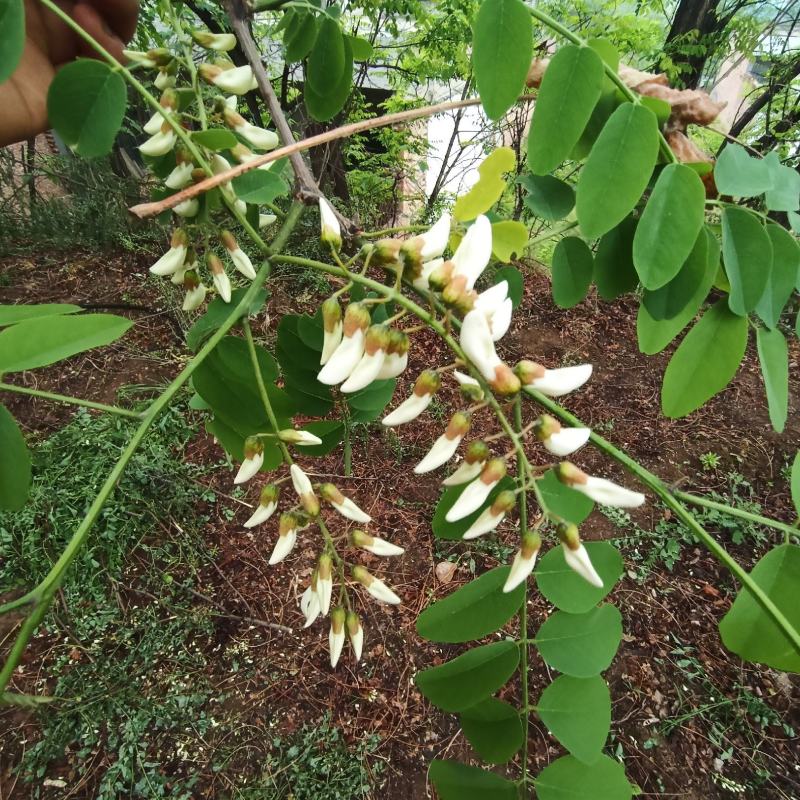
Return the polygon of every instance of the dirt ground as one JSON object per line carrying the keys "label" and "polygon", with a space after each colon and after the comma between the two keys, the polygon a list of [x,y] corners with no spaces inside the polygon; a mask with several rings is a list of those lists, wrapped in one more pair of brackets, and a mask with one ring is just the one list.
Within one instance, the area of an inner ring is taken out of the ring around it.
{"label": "dirt ground", "polygon": [[[308,463],[314,475],[334,480],[374,518],[373,530],[407,548],[406,555],[387,568],[376,557],[365,556],[364,564],[386,578],[405,601],[399,608],[362,603],[366,636],[364,661],[355,669],[347,657],[335,672],[327,666],[327,629],[319,622],[303,632],[297,603],[314,564],[314,544],[300,541],[291,558],[276,567],[267,567],[274,531],[250,533],[241,526],[251,511],[227,496],[233,476],[223,469],[214,477],[219,499],[205,533],[220,555],[204,579],[204,592],[235,615],[254,617],[276,627],[220,619],[214,641],[208,643],[210,668],[222,684],[229,678],[211,656],[221,644],[236,642],[261,665],[252,679],[230,687],[249,743],[276,731],[287,733],[328,711],[347,737],[358,738],[367,730],[381,736],[377,757],[386,764],[376,796],[392,800],[429,797],[425,767],[432,758],[469,755],[455,717],[434,710],[413,687],[414,672],[451,658],[459,649],[428,644],[415,635],[414,622],[421,609],[471,579],[472,560],[478,573],[497,565],[497,549],[436,544],[429,525],[439,490],[437,478],[416,478],[410,468],[440,432],[444,422],[429,416],[395,438],[373,427],[354,441],[354,477],[343,479],[340,452]],[[733,582],[702,549],[688,545],[672,571],[657,567],[644,584],[636,580],[634,563],[610,597],[623,612],[625,636],[608,675],[613,702],[612,752],[624,756],[627,773],[645,797],[722,798],[732,795],[713,774],[746,784],[764,764],[769,774],[758,793],[742,795],[774,800],[800,797],[799,748],[777,725],[761,729],[757,745],[738,740],[735,728],[726,735],[736,749],[732,759],[715,765],[716,748],[707,717],[690,711],[708,701],[686,683],[677,647],[689,648],[720,693],[729,697],[744,686],[798,728],[798,679],[741,662],[724,650],[715,627],[735,596]],[[670,351],[650,359],[638,353],[635,338],[636,301],[630,297],[611,304],[591,298],[567,313],[552,306],[545,277],[529,272],[523,304],[503,345],[508,362],[526,356],[550,365],[590,361],[596,366],[592,381],[566,403],[573,412],[662,477],[694,491],[725,490],[727,471],[738,470],[753,486],[766,513],[791,522],[791,504],[781,470],[800,440],[796,399],[783,437],[770,431],[754,345],[732,386],[702,409],[683,420],[665,420],[659,413],[660,379]],[[68,368],[45,369],[23,377],[30,386],[115,403],[123,385],[161,385],[177,372],[186,357],[181,335],[187,321],[151,281],[143,285],[145,265],[123,257],[98,258],[72,254],[53,257],[47,267],[20,259],[1,264],[0,302],[79,302],[125,314],[136,321],[130,333],[114,346],[70,360]],[[72,410],[17,396],[2,398],[31,435],[46,435],[70,418]],[[397,398],[404,396],[419,370],[446,359],[434,337],[419,333],[413,339],[409,368],[399,382]],[[534,717],[531,729],[531,772],[536,773],[563,752]],[[285,280],[276,282],[268,308],[272,329],[286,309],[305,310]],[[597,452],[587,451],[574,460],[588,471],[622,480],[622,472]],[[597,511],[582,528],[587,539],[625,535]],[[218,462],[221,451],[200,431],[184,457]],[[551,610],[535,590],[530,592],[530,630],[535,631]],[[652,502],[634,516],[640,528],[651,530],[665,512]],[[27,655],[15,686],[21,690],[36,671],[35,654]],[[455,554],[457,567],[447,583],[436,579],[436,565]],[[550,679],[541,663],[532,673],[531,692],[535,699]],[[722,458],[718,469],[703,470],[699,456],[712,451]],[[213,775],[198,786],[198,797],[217,797]],[[748,565],[758,557],[749,545],[731,548]],[[35,716],[21,721],[27,739],[36,740]],[[458,402],[456,390],[449,387],[440,396],[446,407]],[[253,769],[244,746],[238,767],[244,775]],[[668,736],[656,731],[665,719],[677,720]],[[800,364],[798,342],[792,338],[791,364]],[[477,415],[475,429],[489,431],[489,418]],[[797,370],[793,369],[792,397],[800,396]],[[513,699],[518,688],[508,685],[502,694]],[[263,316],[254,325],[263,334]]]}

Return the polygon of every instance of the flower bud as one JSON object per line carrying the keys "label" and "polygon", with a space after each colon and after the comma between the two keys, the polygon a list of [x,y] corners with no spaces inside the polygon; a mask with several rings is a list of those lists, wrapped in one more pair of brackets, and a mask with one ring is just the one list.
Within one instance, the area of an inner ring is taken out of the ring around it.
{"label": "flower bud", "polygon": [[292,464],[290,468],[291,479],[295,490],[299,497],[301,505],[308,514],[312,517],[318,516],[320,509],[319,501],[313,491],[312,485],[309,479],[303,470],[296,464]]}
{"label": "flower bud", "polygon": [[274,132],[265,129],[252,124],[234,110],[225,107],[223,110],[223,117],[227,125],[244,138],[256,149],[261,150],[271,150],[277,147],[280,142],[278,135]]}
{"label": "flower bud", "polygon": [[348,612],[346,618],[345,623],[347,631],[353,650],[356,662],[360,661],[362,655],[363,645],[363,629],[358,615],[354,612]]}
{"label": "flower bud", "polygon": [[244,523],[244,528],[252,528],[265,522],[273,515],[277,508],[280,491],[278,486],[274,484],[267,484],[261,491],[258,505],[251,517]]}
{"label": "flower bud", "polygon": [[351,545],[362,549],[379,556],[394,556],[403,554],[405,549],[380,538],[372,536],[362,530],[356,529],[350,532],[349,538]]}
{"label": "flower bud", "polygon": [[503,459],[492,459],[485,464],[479,477],[468,484],[456,501],[446,514],[445,519],[449,522],[455,522],[468,516],[478,509],[485,502],[491,491],[506,474],[506,466]]}
{"label": "flower bud", "polygon": [[357,565],[352,568],[352,576],[356,581],[364,586],[369,594],[381,602],[389,604],[400,604],[401,600],[384,582],[374,576],[364,567]]}
{"label": "flower bud", "polygon": [[194,30],[190,32],[193,40],[199,45],[204,48],[216,51],[224,52],[232,50],[236,45],[236,37],[231,33],[212,33],[208,31]]}
{"label": "flower bud", "polygon": [[257,82],[250,66],[232,67],[228,69],[223,69],[219,66],[205,63],[199,66],[198,71],[202,79],[226,92],[236,95],[242,95],[257,88]]}
{"label": "flower bud", "polygon": [[362,510],[350,499],[344,496],[333,483],[324,483],[319,488],[321,496],[334,507],[336,511],[346,518],[359,523],[365,524],[371,521],[371,517]]}
{"label": "flower bud", "polygon": [[591,433],[590,428],[562,428],[561,424],[552,416],[544,414],[534,423],[533,432],[549,452],[560,457],[570,454],[586,444]]}
{"label": "flower bud", "polygon": [[174,231],[171,240],[170,249],[155,262],[150,268],[150,272],[156,275],[163,276],[171,275],[180,270],[185,262],[188,249],[188,238],[185,232],[180,227]]}
{"label": "flower bud", "polygon": [[315,570],[312,574],[311,582],[302,595],[300,601],[300,609],[305,618],[304,628],[309,627],[316,620],[320,613],[320,606],[317,588],[317,571]]}
{"label": "flower bud", "polygon": [[585,364],[557,369],[549,370],[537,363],[529,360],[522,360],[516,365],[515,372],[520,379],[523,386],[534,389],[550,397],[559,397],[575,390],[584,384],[592,376],[592,364]]}
{"label": "flower bud", "polygon": [[442,261],[437,267],[428,273],[428,283],[431,290],[438,291],[443,291],[450,282],[453,276],[454,269],[454,265],[452,261]]}
{"label": "flower bud", "polygon": [[408,361],[408,352],[410,345],[409,337],[403,332],[392,328],[389,332],[388,344],[383,365],[377,377],[378,380],[387,380],[398,376],[406,369]]}
{"label": "flower bud", "polygon": [[495,374],[493,379],[489,381],[490,385],[496,394],[504,397],[516,395],[520,390],[521,384],[519,379],[514,373],[510,367],[505,364],[500,364],[495,367]]}
{"label": "flower bud", "polygon": [[321,241],[327,244],[337,251],[341,248],[342,241],[340,224],[336,215],[332,207],[324,197],[320,196],[319,200],[319,204],[321,220]]}
{"label": "flower bud", "polygon": [[606,479],[588,475],[569,462],[561,462],[555,469],[555,474],[562,483],[584,494],[596,502],[609,506],[624,508],[638,507],[644,503],[646,497],[641,493],[632,491]]}
{"label": "flower bud", "polygon": [[220,259],[213,253],[207,254],[207,262],[212,275],[214,285],[219,295],[225,303],[229,303],[231,299],[231,284]]}
{"label": "flower bud", "polygon": [[154,158],[164,155],[172,150],[177,140],[177,136],[174,130],[168,122],[164,121],[160,129],[142,144],[139,147],[140,152],[144,155]]}
{"label": "flower bud", "polygon": [[466,279],[464,276],[455,276],[447,283],[442,292],[442,299],[445,304],[455,309],[465,315],[473,309],[477,294],[473,291],[467,288]]}
{"label": "flower bud", "polygon": [[382,239],[374,243],[371,248],[371,263],[376,266],[390,266],[397,265],[399,261],[402,242],[398,240],[389,238]]}
{"label": "flower bud", "polygon": [[285,429],[278,432],[279,439],[287,443],[293,444],[297,446],[313,446],[322,444],[322,440],[310,432],[303,430]]}
{"label": "flower bud", "polygon": [[516,504],[516,497],[514,492],[507,490],[499,493],[491,505],[486,509],[479,516],[463,535],[463,539],[467,540],[476,538],[485,534],[495,529],[502,522],[507,512]]}
{"label": "flower bud", "polygon": [[256,279],[256,272],[249,257],[239,246],[231,231],[223,230],[220,234],[220,238],[237,270],[247,278],[251,280]]}
{"label": "flower bud", "polygon": [[201,306],[205,300],[207,290],[204,284],[200,280],[198,273],[193,268],[184,272],[184,286],[186,289],[186,293],[182,307],[183,311],[187,312],[195,310]]}
{"label": "flower bud", "polygon": [[296,513],[289,512],[281,514],[279,525],[279,536],[268,562],[269,565],[274,565],[286,558],[295,546],[298,529],[299,531],[302,526],[302,521]]}
{"label": "flower bud", "polygon": [[345,312],[343,324],[343,338],[317,376],[319,381],[328,385],[336,385],[346,380],[360,361],[365,349],[366,334],[370,321],[369,311],[360,303],[350,303]]}
{"label": "flower bud", "polygon": [[351,393],[362,390],[376,379],[383,366],[389,344],[389,330],[384,324],[374,324],[369,327],[365,335],[364,352],[361,358],[347,379],[340,387],[342,392]]}
{"label": "flower bud", "polygon": [[448,461],[454,454],[463,438],[469,430],[470,424],[470,419],[468,415],[462,412],[458,412],[452,416],[444,433],[435,442],[424,458],[414,468],[415,474],[422,474],[434,470]]}
{"label": "flower bud", "polygon": [[246,482],[252,478],[261,468],[264,458],[264,450],[263,445],[260,439],[256,437],[249,437],[245,440],[244,447],[244,460],[234,480],[234,484],[241,484]]}
{"label": "flower bud", "polygon": [[429,405],[435,392],[441,387],[441,376],[433,370],[425,370],[420,375],[415,383],[414,389],[410,397],[382,420],[383,426],[392,427],[407,423],[418,417]]}
{"label": "flower bud", "polygon": [[503,593],[508,593],[527,580],[534,568],[541,545],[541,537],[536,531],[526,531],[523,535],[520,549],[515,556],[507,579],[503,588]]}
{"label": "flower bud", "polygon": [[319,558],[317,569],[317,591],[321,613],[326,616],[329,612],[332,593],[332,560],[330,554],[324,553]]}
{"label": "flower bud", "polygon": [[342,340],[343,328],[341,307],[337,299],[332,297],[324,301],[321,308],[324,335],[323,338],[323,347],[319,365],[325,365]]}
{"label": "flower bud", "polygon": [[592,564],[587,551],[581,542],[577,526],[570,523],[560,523],[557,527],[557,533],[562,543],[562,547],[565,560],[568,566],[590,584],[599,588],[603,588],[603,582]]}
{"label": "flower bud", "polygon": [[345,639],[345,627],[346,613],[344,608],[340,606],[335,608],[331,612],[331,623],[329,636],[330,663],[332,668],[335,668],[341,655]]}

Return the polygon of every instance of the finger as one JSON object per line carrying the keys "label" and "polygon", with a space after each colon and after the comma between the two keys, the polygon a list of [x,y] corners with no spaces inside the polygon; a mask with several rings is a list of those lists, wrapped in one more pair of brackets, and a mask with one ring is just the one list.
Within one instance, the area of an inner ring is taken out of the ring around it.
{"label": "finger", "polygon": [[[123,60],[123,53],[124,45],[122,40],[105,24],[104,20],[93,7],[85,3],[75,5],[72,15],[74,19],[82,28],[117,60]],[[92,57],[99,56],[88,43],[82,42],[80,46],[81,55]]]}
{"label": "finger", "polygon": [[92,6],[105,22],[108,29],[125,43],[129,42],[133,36],[136,28],[139,6],[138,0],[82,0],[88,5]]}

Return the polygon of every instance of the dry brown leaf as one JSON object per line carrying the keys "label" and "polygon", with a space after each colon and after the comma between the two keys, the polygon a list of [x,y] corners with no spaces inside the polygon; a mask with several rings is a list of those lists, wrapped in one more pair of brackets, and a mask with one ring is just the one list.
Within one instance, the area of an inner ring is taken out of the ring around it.
{"label": "dry brown leaf", "polygon": [[447,584],[452,581],[454,575],[456,570],[456,564],[448,561],[438,562],[435,568],[435,573],[439,582],[443,584]]}

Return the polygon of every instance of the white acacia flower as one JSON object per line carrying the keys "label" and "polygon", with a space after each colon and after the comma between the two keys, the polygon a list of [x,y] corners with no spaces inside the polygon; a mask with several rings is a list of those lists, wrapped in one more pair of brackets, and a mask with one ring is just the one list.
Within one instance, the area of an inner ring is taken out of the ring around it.
{"label": "white acacia flower", "polygon": [[281,514],[279,528],[279,535],[271,555],[268,561],[268,565],[275,565],[287,557],[295,546],[297,535],[302,526],[302,522],[295,513],[289,512]]}
{"label": "white acacia flower", "polygon": [[366,334],[370,320],[369,313],[363,305],[356,303],[350,303],[345,312],[343,327],[343,338],[320,371],[317,376],[319,381],[328,385],[336,385],[346,380],[359,362],[364,352]]}
{"label": "white acacia flower", "polygon": [[478,295],[473,307],[482,312],[486,317],[493,341],[498,341],[504,336],[510,326],[513,308],[512,302],[508,295],[508,282],[503,280]]}
{"label": "white acacia flower", "polygon": [[211,272],[214,285],[219,295],[225,303],[229,303],[231,299],[231,286],[230,281],[219,258],[213,254],[208,254],[207,261]]}
{"label": "white acacia flower", "polygon": [[183,188],[189,184],[192,180],[192,173],[195,166],[189,161],[177,163],[175,168],[170,173],[165,180],[165,184],[168,188],[178,190]]}
{"label": "white acacia flower", "polygon": [[160,69],[157,74],[154,80],[154,86],[161,91],[174,87],[176,83],[176,75],[167,69]]}
{"label": "white acacia flower", "polygon": [[499,493],[492,504],[482,512],[472,525],[465,532],[462,538],[466,540],[474,539],[492,531],[501,523],[507,513],[515,505],[515,494],[511,491],[504,491]]}
{"label": "white acacia flower", "polygon": [[320,610],[323,616],[329,613],[331,601],[333,584],[332,577],[332,560],[330,555],[323,553],[319,559],[317,569],[317,592],[320,606]]}
{"label": "white acacia flower", "polygon": [[188,248],[188,239],[185,232],[179,228],[173,233],[170,244],[169,250],[160,257],[150,268],[150,273],[160,276],[166,276],[171,275],[179,271],[183,266],[185,261]]}
{"label": "white acacia flower", "polygon": [[392,412],[382,419],[382,424],[387,427],[392,427],[407,423],[418,417],[429,405],[435,392],[441,387],[441,379],[438,373],[431,370],[425,370],[418,377],[411,395]]}
{"label": "white acacia flower", "polygon": [[220,52],[224,52],[233,49],[236,45],[236,38],[234,34],[230,33],[212,33],[208,31],[192,30],[191,35],[197,44],[204,48]]}
{"label": "white acacia flower", "polygon": [[312,516],[317,516],[319,512],[319,502],[315,494],[310,480],[303,470],[296,464],[291,464],[290,471],[293,486],[300,500],[301,504],[308,514]]}
{"label": "white acacia flower", "polygon": [[251,280],[256,279],[256,271],[249,257],[239,246],[233,235],[228,230],[223,230],[220,235],[220,238],[227,250],[230,258],[237,270],[247,278]]}
{"label": "white acacia flower", "polygon": [[350,533],[350,543],[355,546],[379,556],[388,557],[402,555],[405,551],[403,548],[380,538],[372,536],[364,531],[356,529]]}
{"label": "white acacia flower", "polygon": [[468,416],[460,411],[452,416],[444,433],[434,443],[426,455],[414,468],[414,474],[423,474],[431,471],[441,466],[452,458],[463,438],[469,430],[470,420]]}
{"label": "white acacia flower", "polygon": [[323,347],[319,365],[325,365],[342,340],[343,329],[342,314],[341,308],[336,298],[332,297],[324,301],[321,308],[321,312],[323,321]]}
{"label": "white acacia flower", "polygon": [[271,150],[278,146],[280,142],[279,138],[276,133],[252,124],[234,110],[228,109],[226,106],[223,110],[223,116],[226,124],[238,134],[247,140],[250,145],[256,149],[261,150]]}
{"label": "white acacia flower", "polygon": [[462,276],[466,277],[466,288],[471,290],[489,262],[492,250],[492,232],[491,223],[485,215],[479,215],[467,231],[456,250],[452,259],[454,266],[452,277]]}
{"label": "white acacia flower", "polygon": [[309,627],[316,620],[319,615],[321,610],[317,588],[317,577],[316,571],[312,574],[312,578],[310,583],[303,593],[300,600],[300,609],[305,618],[304,628]]}
{"label": "white acacia flower", "polygon": [[172,210],[177,215],[183,218],[191,218],[196,216],[199,211],[199,200],[196,198],[189,198],[174,206]]}
{"label": "white acacia flower", "polygon": [[345,393],[353,393],[364,389],[376,379],[383,366],[389,344],[389,333],[386,326],[379,324],[369,326],[365,336],[364,351],[362,356],[348,377],[340,387],[341,391]]}
{"label": "white acacia flower", "polygon": [[344,496],[334,484],[330,483],[326,483],[319,487],[320,495],[333,506],[336,511],[347,519],[363,524],[370,522],[372,518],[355,504],[351,499]]}
{"label": "white acacia flower", "polygon": [[175,145],[177,138],[176,133],[168,123],[164,123],[159,131],[153,135],[143,143],[139,147],[140,152],[144,155],[155,158],[164,155],[172,150]]}
{"label": "white acacia flower", "polygon": [[331,613],[331,624],[329,634],[330,663],[332,668],[335,668],[340,658],[345,640],[345,626],[346,614],[345,609],[341,607],[336,607]]}
{"label": "white acacia flower", "polygon": [[198,70],[204,80],[214,85],[223,91],[236,95],[242,95],[257,88],[257,82],[250,66],[232,67],[228,69],[223,69],[219,66],[208,64],[201,64]]}
{"label": "white acacia flower", "polygon": [[388,333],[388,344],[383,364],[377,376],[377,380],[384,380],[393,378],[399,376],[406,369],[408,362],[408,353],[410,341],[407,335],[401,331],[390,329]]}
{"label": "white acacia flower", "polygon": [[551,454],[561,457],[568,455],[586,444],[590,437],[592,431],[587,428],[563,428],[556,418],[544,413],[534,424],[533,430],[537,438]]}
{"label": "white acacia flower", "polygon": [[569,567],[590,584],[599,588],[603,588],[603,582],[593,565],[585,548],[580,539],[578,529],[574,524],[560,523],[557,528],[557,534],[561,540],[565,561]]}
{"label": "white acacia flower", "polygon": [[244,444],[244,459],[234,479],[234,484],[241,484],[246,482],[259,472],[263,464],[264,456],[264,450],[263,445],[259,439],[255,437],[249,437]]}
{"label": "white acacia flower", "polygon": [[321,238],[322,242],[327,243],[337,250],[341,247],[342,240],[341,233],[341,228],[337,217],[328,201],[324,197],[320,196],[319,201],[319,205],[321,220]]}
{"label": "white acacia flower", "polygon": [[165,121],[164,115],[160,112],[156,110],[144,125],[142,130],[150,136],[152,136],[160,132]]}
{"label": "white acacia flower", "polygon": [[207,292],[207,288],[200,280],[195,270],[191,269],[184,272],[184,284],[186,291],[182,307],[183,311],[187,312],[195,310],[201,306],[205,300]]}
{"label": "white acacia flower", "polygon": [[382,581],[374,576],[365,568],[361,566],[354,566],[352,569],[352,575],[355,580],[363,585],[369,594],[381,602],[394,605],[402,603],[401,599]]}
{"label": "white acacia flower", "polygon": [[420,252],[421,258],[425,262],[443,255],[449,240],[451,224],[451,215],[445,211],[439,219],[430,229],[419,236],[422,241]]}
{"label": "white acacia flower", "polygon": [[453,370],[453,374],[460,386],[472,386],[480,388],[480,384],[478,380],[463,372],[457,370]]}
{"label": "white acacia flower", "polygon": [[463,321],[460,334],[460,344],[465,353],[487,381],[494,381],[497,367],[503,366],[503,362],[496,353],[494,342],[486,315],[478,309],[474,309],[466,314]]}
{"label": "white acacia flower", "polygon": [[269,226],[276,222],[277,218],[276,215],[267,213],[259,213],[258,225],[259,229],[262,229]]}
{"label": "white acacia flower", "polygon": [[515,368],[516,373],[524,386],[532,388],[550,397],[560,397],[577,389],[585,383],[592,375],[592,364],[585,364],[555,369],[548,369],[535,362],[525,360],[519,362]]}
{"label": "white acacia flower", "polygon": [[645,497],[642,493],[630,490],[604,478],[588,475],[574,465],[569,462],[561,462],[556,469],[556,474],[560,481],[589,497],[596,502],[604,505],[623,508],[632,508],[640,506],[645,502]]}
{"label": "white acacia flower", "polygon": [[279,487],[273,484],[267,484],[262,490],[260,494],[259,503],[251,517],[244,523],[244,527],[249,529],[261,524],[268,520],[274,513],[278,509]]}
{"label": "white acacia flower", "polygon": [[449,476],[442,481],[443,485],[449,486],[459,485],[471,481],[480,475],[484,465],[490,456],[490,452],[486,443],[481,440],[471,442],[467,447],[463,463]]}
{"label": "white acacia flower", "polygon": [[348,634],[354,654],[356,662],[360,661],[362,655],[364,634],[362,625],[358,616],[355,612],[348,612],[346,619],[346,626]]}
{"label": "white acacia flower", "polygon": [[322,439],[308,431],[304,430],[285,429],[278,432],[278,436],[282,441],[293,444],[296,446],[313,446],[322,444]]}
{"label": "white acacia flower", "polygon": [[436,270],[441,268],[444,263],[444,259],[440,258],[436,258],[422,264],[420,274],[412,280],[412,284],[417,291],[424,292],[430,290],[430,277]]}
{"label": "white acacia flower", "polygon": [[503,588],[503,593],[508,593],[527,580],[534,568],[541,545],[541,537],[535,531],[526,531],[523,535],[520,550],[515,554],[509,574]]}
{"label": "white acacia flower", "polygon": [[478,478],[469,483],[446,514],[445,519],[449,522],[455,522],[468,516],[477,510],[485,502],[492,490],[506,474],[505,462],[501,459],[493,459],[487,462]]}

